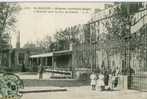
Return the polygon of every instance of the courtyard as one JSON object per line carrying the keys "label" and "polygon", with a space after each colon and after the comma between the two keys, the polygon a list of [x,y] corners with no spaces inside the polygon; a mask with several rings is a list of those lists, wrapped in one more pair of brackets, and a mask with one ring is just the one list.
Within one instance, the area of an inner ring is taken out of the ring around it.
{"label": "courtyard", "polygon": [[[147,99],[147,94],[146,92],[142,92],[134,90],[130,90],[116,91],[92,91],[90,87],[88,86],[83,86],[79,87],[63,87],[67,89],[67,91],[61,92],[63,91],[59,92],[50,92],[34,93],[27,93],[23,95],[22,99],[40,99],[44,98],[45,99],[50,99],[48,98],[53,99]],[[29,87],[25,89],[42,89],[40,88],[45,89],[52,89],[56,87],[37,87],[31,88],[33,87]]]}
{"label": "courtyard", "polygon": [[[20,89],[20,91],[24,91],[27,93],[23,93],[23,95],[21,99],[42,99],[42,97],[45,99],[82,99],[82,98],[87,99],[126,99],[147,99],[147,92],[143,91],[135,90],[123,90],[105,91],[101,91],[97,90],[93,91],[91,89],[91,85],[90,87],[89,82],[85,82],[79,81],[72,79],[49,79],[49,73],[45,73],[44,75],[44,79],[42,80],[38,80],[38,76],[36,72],[36,74],[24,73],[16,73],[23,81],[24,79],[24,89]],[[44,90],[45,90],[45,92],[41,91]],[[31,91],[33,92],[28,92]],[[40,92],[35,92],[38,91]],[[65,89],[67,90],[64,90]],[[56,90],[58,91],[55,91]]]}
{"label": "courtyard", "polygon": [[[20,78],[24,80],[24,84],[26,85],[23,90],[22,88],[21,91],[26,91],[26,93],[24,93],[21,99],[42,99],[42,97],[45,99],[49,99],[47,98],[54,99],[83,99],[81,98],[88,99],[126,99],[147,99],[147,92],[143,91],[135,90],[125,90],[103,91],[99,91],[97,90],[93,91],[92,92],[91,87],[88,82],[85,82],[77,81],[73,79],[49,79],[50,73],[45,73],[44,75],[44,79],[42,80],[38,80],[38,75],[36,74],[28,74],[18,73],[16,74],[20,76]],[[42,92],[42,90],[46,90],[46,92]],[[33,92],[27,92],[29,91],[35,91]],[[62,89],[67,89],[63,91]],[[55,90],[60,90],[58,91],[53,91]],[[40,91],[41,92],[36,92],[36,91]],[[31,86],[28,86],[29,85]],[[47,91],[48,90],[50,91]]]}

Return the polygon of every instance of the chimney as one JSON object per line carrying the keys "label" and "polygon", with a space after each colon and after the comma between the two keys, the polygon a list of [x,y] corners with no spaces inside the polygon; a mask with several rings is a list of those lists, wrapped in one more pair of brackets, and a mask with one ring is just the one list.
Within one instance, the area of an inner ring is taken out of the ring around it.
{"label": "chimney", "polygon": [[20,33],[19,31],[17,35],[16,48],[20,48]]}

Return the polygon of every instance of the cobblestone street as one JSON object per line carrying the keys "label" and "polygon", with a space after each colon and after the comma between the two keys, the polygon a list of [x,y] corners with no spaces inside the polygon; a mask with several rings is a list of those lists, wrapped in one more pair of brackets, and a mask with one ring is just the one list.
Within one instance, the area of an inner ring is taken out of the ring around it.
{"label": "cobblestone street", "polygon": [[[22,99],[49,99],[49,98],[52,99],[147,99],[147,92],[141,92],[133,90],[119,91],[102,91],[104,92],[96,91],[92,91],[89,86],[84,86],[80,87],[66,87],[67,91],[61,92],[53,92],[37,93],[27,93],[23,95]],[[39,89],[43,89],[41,86]],[[44,89],[47,89],[47,87],[44,87]],[[36,87],[35,89],[37,89]],[[48,89],[50,89],[49,87]],[[29,87],[28,88],[29,90]]]}

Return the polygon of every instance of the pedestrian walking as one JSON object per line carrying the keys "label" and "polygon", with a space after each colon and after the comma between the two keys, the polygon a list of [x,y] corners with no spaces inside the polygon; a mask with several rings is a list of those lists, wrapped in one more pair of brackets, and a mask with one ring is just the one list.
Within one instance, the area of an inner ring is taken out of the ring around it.
{"label": "pedestrian walking", "polygon": [[92,90],[96,90],[97,78],[96,74],[93,72],[92,73],[90,76],[91,83],[90,81],[90,83]]}

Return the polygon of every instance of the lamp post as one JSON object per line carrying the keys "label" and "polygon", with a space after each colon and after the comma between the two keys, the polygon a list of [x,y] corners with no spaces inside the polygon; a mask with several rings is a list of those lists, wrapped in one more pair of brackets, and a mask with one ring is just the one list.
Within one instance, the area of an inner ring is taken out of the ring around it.
{"label": "lamp post", "polygon": [[91,49],[92,55],[91,53],[92,57],[91,66],[91,70],[92,72],[95,68],[96,70],[96,41],[92,41],[91,44],[92,51]]}
{"label": "lamp post", "polygon": [[127,6],[127,13],[126,11],[127,15],[125,22],[126,20],[126,31],[124,32],[126,32],[124,40],[125,42],[124,41],[125,45],[125,67],[121,69],[125,70],[123,72],[124,75],[128,74],[128,70],[130,67],[130,56],[131,58],[130,53],[131,47],[130,49],[131,45],[131,41],[130,43],[131,35],[131,21],[130,16],[131,18],[130,13],[130,9],[129,11],[130,7],[128,3],[126,6]]}

